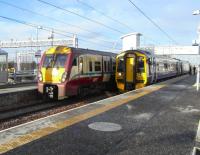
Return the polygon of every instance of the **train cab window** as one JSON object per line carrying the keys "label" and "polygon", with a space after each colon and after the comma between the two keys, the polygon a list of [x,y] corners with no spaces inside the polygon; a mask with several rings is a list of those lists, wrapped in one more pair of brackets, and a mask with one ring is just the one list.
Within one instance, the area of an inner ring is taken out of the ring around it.
{"label": "train cab window", "polygon": [[44,61],[42,66],[45,67],[51,67],[53,62],[54,57],[53,56],[52,54],[47,54],[49,55],[45,55]]}
{"label": "train cab window", "polygon": [[144,57],[139,56],[137,59],[137,66],[138,64],[137,71],[139,73],[143,73],[144,71]]}
{"label": "train cab window", "polygon": [[89,61],[89,71],[92,72],[93,71],[92,66],[92,61]]}
{"label": "train cab window", "polygon": [[55,67],[64,67],[67,59],[67,55],[65,54],[57,54],[55,60],[54,68]]}
{"label": "train cab window", "polygon": [[95,61],[95,71],[101,71],[101,62],[97,61]]}
{"label": "train cab window", "polygon": [[124,62],[124,58],[119,58],[118,63],[117,72],[124,72],[124,68],[125,64]]}

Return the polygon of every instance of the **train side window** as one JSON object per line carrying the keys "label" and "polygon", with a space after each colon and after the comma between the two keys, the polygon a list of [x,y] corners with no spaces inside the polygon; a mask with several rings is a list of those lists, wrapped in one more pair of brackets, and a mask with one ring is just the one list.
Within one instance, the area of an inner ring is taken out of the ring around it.
{"label": "train side window", "polygon": [[73,66],[77,66],[77,58],[74,58],[72,65]]}
{"label": "train side window", "polygon": [[92,72],[93,71],[92,66],[92,61],[89,61],[89,71]]}
{"label": "train side window", "polygon": [[101,62],[97,61],[95,61],[95,71],[101,71]]}

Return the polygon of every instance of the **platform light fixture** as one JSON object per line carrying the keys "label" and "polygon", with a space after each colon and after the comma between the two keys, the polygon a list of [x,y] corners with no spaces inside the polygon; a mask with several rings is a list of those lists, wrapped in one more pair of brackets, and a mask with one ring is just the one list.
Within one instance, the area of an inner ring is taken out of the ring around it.
{"label": "platform light fixture", "polygon": [[193,10],[193,15],[199,15],[200,14],[200,10],[195,10],[194,12]]}

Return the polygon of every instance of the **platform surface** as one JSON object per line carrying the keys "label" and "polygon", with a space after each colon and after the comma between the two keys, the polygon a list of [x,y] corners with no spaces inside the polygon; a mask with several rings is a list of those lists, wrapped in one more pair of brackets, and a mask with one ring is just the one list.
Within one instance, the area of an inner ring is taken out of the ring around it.
{"label": "platform surface", "polygon": [[33,90],[37,89],[37,85],[35,83],[34,85],[28,86],[23,86],[11,88],[4,88],[0,89],[0,95],[3,94],[12,93],[24,91],[31,90]]}
{"label": "platform surface", "polygon": [[195,76],[184,76],[134,91],[121,95],[93,103],[89,105],[78,108],[35,121],[6,130],[0,132],[0,152],[9,155],[36,155],[40,154],[45,155],[117,155],[173,155],[186,155],[191,154],[195,143],[195,139],[200,115],[200,92],[197,93],[194,87],[195,80]]}

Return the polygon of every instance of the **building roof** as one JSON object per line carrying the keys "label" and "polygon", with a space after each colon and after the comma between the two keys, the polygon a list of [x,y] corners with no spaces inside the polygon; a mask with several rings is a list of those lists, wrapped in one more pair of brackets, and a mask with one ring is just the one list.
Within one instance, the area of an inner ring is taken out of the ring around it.
{"label": "building roof", "polygon": [[8,55],[8,53],[3,50],[0,49],[0,55]]}

